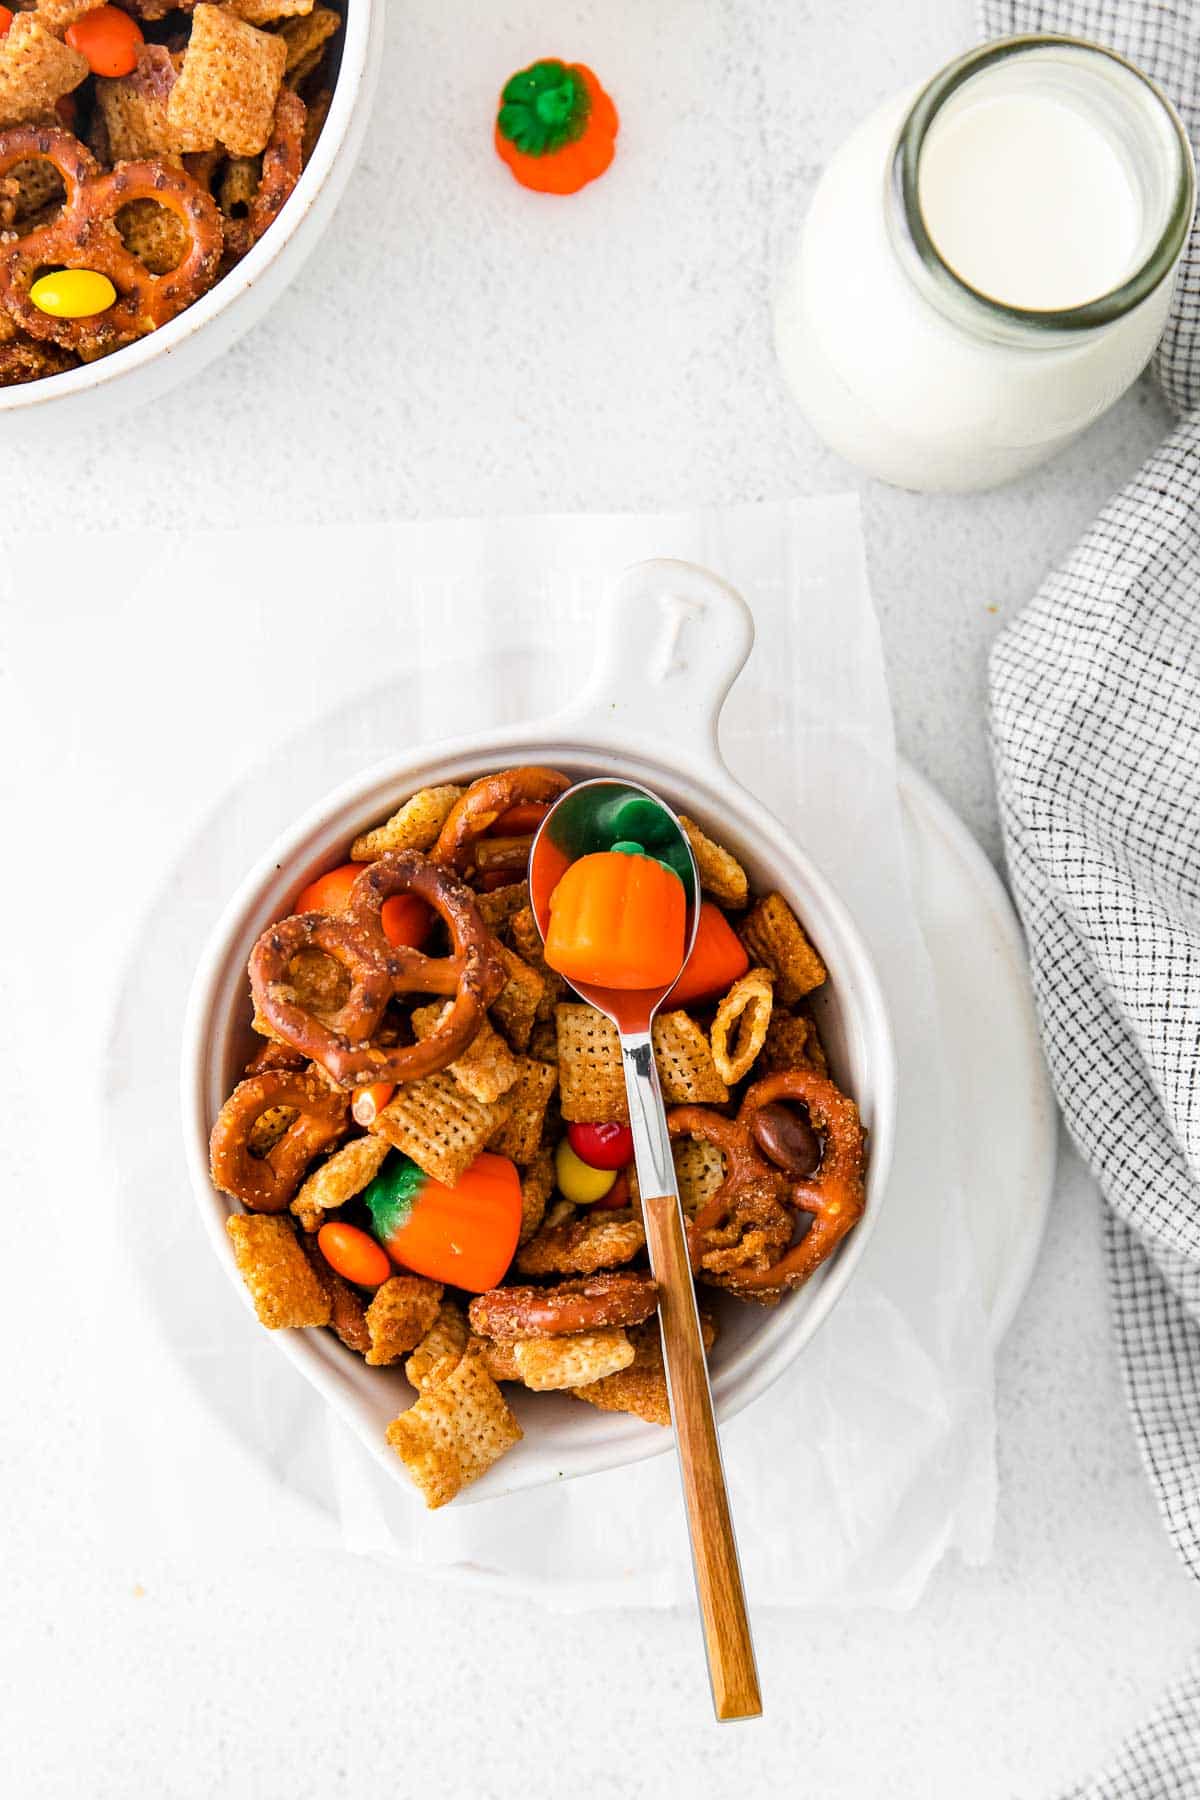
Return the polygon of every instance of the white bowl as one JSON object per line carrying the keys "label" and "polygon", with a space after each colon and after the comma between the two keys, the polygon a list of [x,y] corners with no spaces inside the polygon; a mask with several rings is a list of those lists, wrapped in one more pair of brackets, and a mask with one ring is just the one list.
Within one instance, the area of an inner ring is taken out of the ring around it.
{"label": "white bowl", "polygon": [[0,437],[27,442],[35,435],[49,436],[103,419],[111,421],[130,408],[158,398],[226,350],[261,317],[297,273],[331,219],[361,148],[382,59],[383,0],[347,0],[338,68],[329,112],[308,164],[276,220],[246,256],[199,299],[166,325],[108,356],[53,377],[0,389]]}
{"label": "white bowl", "polygon": [[[249,1307],[224,1226],[233,1204],[210,1183],[207,1145],[213,1122],[253,1046],[246,966],[251,947],[267,924],[286,913],[300,886],[344,857],[350,841],[422,785],[466,778],[514,762],[546,762],[573,776],[618,775],[643,783],[706,826],[743,861],[757,890],[779,889],[807,924],[831,977],[820,999],[821,1027],[835,1074],[857,1100],[871,1137],[863,1220],[827,1265],[773,1309],[726,1301],[711,1368],[719,1418],[736,1415],[788,1369],[828,1314],[858,1265],[881,1208],[893,1140],[896,1086],[891,1030],[872,961],[843,903],[780,822],[732,778],[718,751],[717,724],[722,703],[753,642],[753,621],[743,599],[709,573],[682,562],[654,561],[630,568],[612,594],[594,682],[581,703],[546,721],[429,746],[421,755],[375,767],[323,799],[263,856],[222,915],[197,972],[185,1025],[182,1061],[182,1113],[192,1185],[215,1251]],[[461,1498],[475,1500],[640,1460],[672,1446],[671,1434],[626,1415],[600,1413],[565,1396],[509,1390],[526,1437]],[[384,1441],[385,1426],[414,1396],[400,1370],[371,1370],[328,1331],[282,1331],[273,1340],[338,1411],[384,1468],[406,1484],[403,1471]]]}

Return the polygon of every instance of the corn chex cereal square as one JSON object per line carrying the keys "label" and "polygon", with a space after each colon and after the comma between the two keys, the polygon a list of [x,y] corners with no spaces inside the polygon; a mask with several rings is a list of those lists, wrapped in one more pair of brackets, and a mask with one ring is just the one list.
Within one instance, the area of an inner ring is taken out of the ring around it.
{"label": "corn chex cereal square", "polygon": [[239,217],[239,209],[249,208],[259,190],[261,173],[258,159],[247,157],[227,158],[222,169],[216,193],[221,211],[229,218]]}
{"label": "corn chex cereal square", "polygon": [[117,78],[97,78],[94,85],[97,110],[107,144],[108,156],[114,161],[160,156],[177,161],[185,149],[211,149],[214,139],[182,134],[168,120],[168,102],[178,74],[175,61],[164,45],[144,44],[138,49],[136,66],[130,74]]}
{"label": "corn chex cereal square", "polygon": [[776,891],[755,902],[739,929],[739,936],[752,961],[765,965],[776,977],[775,997],[779,1006],[790,1006],[824,982],[828,971],[783,896]]}
{"label": "corn chex cereal square", "polygon": [[547,1203],[555,1185],[555,1171],[553,1153],[547,1148],[538,1151],[523,1173],[521,1182],[522,1200],[522,1216],[518,1245],[523,1245],[538,1231],[544,1217]]}
{"label": "corn chex cereal square", "polygon": [[264,32],[240,19],[230,6],[201,2],[194,9],[192,29],[179,76],[167,102],[168,121],[187,141],[184,148],[202,150],[219,140],[233,156],[251,156],[261,153],[269,138],[288,50],[280,35]]}
{"label": "corn chex cereal square", "polygon": [[629,1328],[628,1337],[634,1349],[634,1357],[625,1368],[588,1383],[577,1385],[573,1391],[577,1397],[602,1410],[628,1412],[651,1423],[666,1427],[671,1424],[669,1402],[657,1319],[649,1319],[641,1325]]}
{"label": "corn chex cereal square", "polygon": [[366,1311],[366,1323],[371,1343],[364,1360],[371,1366],[385,1366],[414,1350],[433,1326],[438,1316],[443,1290],[440,1284],[419,1276],[397,1275],[387,1280],[379,1287]]}
{"label": "corn chex cereal square", "polygon": [[[421,790],[410,798],[380,826],[356,838],[351,846],[350,861],[371,861],[389,852],[408,849],[426,851],[435,843],[445,819],[463,790],[451,783]],[[285,38],[286,29],[278,35]]]}
{"label": "corn chex cereal square", "polygon": [[269,1329],[325,1326],[330,1320],[330,1302],[326,1292],[299,1243],[290,1220],[283,1216],[247,1213],[231,1215],[225,1223],[239,1271],[253,1301],[260,1322]]}
{"label": "corn chex cereal square", "polygon": [[105,0],[36,0],[33,14],[46,29],[60,38],[70,26],[105,2]]}
{"label": "corn chex cereal square", "polygon": [[[52,164],[40,157],[13,165],[3,180],[4,199],[0,222],[6,229],[12,224],[22,224],[43,209],[59,203],[63,193],[62,181]],[[16,336],[18,327],[6,316],[6,325],[12,328],[7,334],[9,338]]]}
{"label": "corn chex cereal square", "polygon": [[364,1190],[378,1172],[391,1149],[385,1140],[371,1134],[352,1139],[337,1150],[308,1177],[291,1202],[291,1211],[299,1218],[305,1230],[314,1231],[318,1229],[327,1211],[339,1207]]}
{"label": "corn chex cereal square", "polygon": [[411,1384],[420,1392],[432,1390],[443,1384],[457,1367],[466,1349],[470,1333],[465,1313],[456,1303],[443,1299],[434,1322],[416,1346],[405,1364],[405,1373]]}
{"label": "corn chex cereal square", "polygon": [[523,909],[529,907],[529,889],[527,881],[521,880],[491,891],[476,894],[475,899],[480,914],[490,931],[499,934],[512,918]]}
{"label": "corn chex cereal square", "polygon": [[86,58],[65,44],[34,13],[18,12],[0,42],[0,127],[35,119],[53,109],[55,101],[81,84],[91,72]]}
{"label": "corn chex cereal square", "polygon": [[583,1003],[562,1003],[556,1007],[560,1101],[564,1120],[628,1124],[629,1116],[619,1038],[616,1028],[600,1011]]}
{"label": "corn chex cereal square", "polygon": [[632,1365],[636,1350],[621,1326],[600,1330],[524,1341],[511,1346],[518,1377],[528,1387],[536,1392],[572,1388],[615,1374]]}
{"label": "corn chex cereal square", "polygon": [[526,906],[513,914],[510,925],[512,944],[517,953],[537,972],[543,983],[543,992],[538,1004],[536,1018],[544,1021],[552,1018],[557,1004],[562,1001],[569,991],[565,979],[545,963],[542,939],[531,906]]}
{"label": "corn chex cereal square", "polygon": [[502,1125],[510,1110],[507,1099],[492,1103],[480,1102],[465,1092],[446,1070],[399,1086],[389,1104],[379,1112],[370,1129],[413,1160],[425,1173],[452,1187]]}
{"label": "corn chex cereal square", "polygon": [[537,1277],[555,1274],[589,1274],[628,1263],[646,1247],[646,1237],[640,1209],[628,1208],[611,1209],[606,1207],[588,1209],[558,1225],[546,1224],[518,1251],[515,1266],[520,1273]]}
{"label": "corn chex cereal square", "polygon": [[533,1164],[541,1147],[544,1119],[557,1084],[558,1074],[556,1066],[522,1057],[522,1067],[517,1080],[504,1098],[508,1111],[502,1124],[489,1140],[488,1148],[522,1166]]}
{"label": "corn chex cereal square", "polygon": [[[670,1426],[671,1419],[658,1320],[653,1318],[627,1330],[634,1349],[634,1358],[626,1368],[573,1389],[575,1395],[602,1410],[627,1412],[657,1425]],[[714,1321],[702,1309],[700,1322],[704,1347],[707,1352],[716,1338]]]}
{"label": "corn chex cereal square", "polygon": [[126,247],[151,274],[162,275],[178,267],[188,250],[190,238],[186,224],[173,212],[149,198],[130,201],[120,209],[119,229]]}
{"label": "corn chex cereal square", "polygon": [[505,945],[497,943],[496,948],[508,975],[507,983],[490,1010],[511,1044],[518,1051],[527,1049],[546,986],[540,974]]}
{"label": "corn chex cereal square", "polygon": [[700,878],[701,887],[721,905],[737,908],[745,905],[748,898],[748,881],[745,871],[729,851],[708,837],[696,822],[680,814],[680,822],[689,841]]}
{"label": "corn chex cereal square", "polygon": [[266,1108],[254,1121],[247,1136],[247,1147],[251,1155],[260,1158],[266,1157],[285,1134],[299,1113],[297,1108],[282,1104]]}
{"label": "corn chex cereal square", "polygon": [[814,1020],[805,1013],[787,1013],[776,1008],[773,1012],[760,1057],[760,1069],[763,1074],[773,1074],[799,1068],[812,1068],[823,1074],[827,1072],[826,1056]]}
{"label": "corn chex cereal square", "polygon": [[[449,1071],[468,1094],[485,1103],[495,1101],[511,1089],[521,1073],[521,1059],[514,1054],[504,1040],[485,1019],[467,1049],[449,1066]],[[448,1001],[415,1008],[411,1015],[411,1022],[418,1041],[428,1038],[453,1004]]]}
{"label": "corn chex cereal square", "polygon": [[515,1355],[516,1344],[477,1337],[472,1340],[474,1353],[478,1354],[486,1370],[496,1382],[518,1382],[521,1378]]}
{"label": "corn chex cereal square", "polygon": [[229,0],[233,10],[246,22],[256,26],[262,26],[286,18],[311,14],[315,0]]}
{"label": "corn chex cereal square", "polygon": [[672,1151],[680,1197],[685,1214],[690,1217],[704,1206],[721,1186],[725,1178],[725,1158],[717,1147],[701,1140],[685,1137],[674,1141]]}
{"label": "corn chex cereal square", "polygon": [[558,1043],[556,1022],[553,1013],[546,1019],[539,1019],[532,1030],[528,1047],[528,1052],[534,1059],[557,1064],[558,1056]]}
{"label": "corn chex cereal square", "polygon": [[652,1039],[664,1100],[669,1104],[721,1104],[729,1098],[729,1090],[716,1068],[708,1038],[686,1012],[677,1011],[657,1016],[652,1027]]}
{"label": "corn chex cereal square", "polygon": [[314,70],[324,53],[327,42],[340,28],[343,19],[337,11],[318,5],[306,16],[286,19],[280,26],[278,34],[287,45],[286,76],[289,86],[294,88]]}
{"label": "corn chex cereal square", "polygon": [[442,1384],[421,1394],[413,1406],[388,1426],[387,1441],[405,1465],[429,1508],[438,1508],[483,1474],[524,1434],[477,1352],[467,1352]]}

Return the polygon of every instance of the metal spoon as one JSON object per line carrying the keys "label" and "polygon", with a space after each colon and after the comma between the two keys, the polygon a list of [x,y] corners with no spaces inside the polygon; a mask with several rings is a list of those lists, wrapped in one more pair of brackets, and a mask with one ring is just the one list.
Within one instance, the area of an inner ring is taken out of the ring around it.
{"label": "metal spoon", "polygon": [[[763,1709],[722,1461],[669,1134],[652,1046],[651,1021],[682,970],[683,962],[669,985],[655,990],[620,990],[570,983],[581,998],[607,1015],[619,1031],[641,1200],[651,1266],[659,1291],[659,1324],[715,1712],[720,1721],[759,1716]],[[563,794],[543,820],[532,847],[529,870],[532,908],[544,939],[549,926],[549,898],[568,863],[582,853],[598,809],[638,800],[656,806],[664,820],[652,851],[690,874],[684,963],[692,950],[699,913],[699,880],[688,839],[674,814],[649,790],[628,782],[600,779],[580,783]]]}

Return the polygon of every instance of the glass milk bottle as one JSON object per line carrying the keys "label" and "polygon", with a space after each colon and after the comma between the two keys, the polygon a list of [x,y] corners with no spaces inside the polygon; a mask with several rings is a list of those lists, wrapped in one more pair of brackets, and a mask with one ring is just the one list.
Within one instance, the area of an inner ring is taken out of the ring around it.
{"label": "glass milk bottle", "polygon": [[1079,40],[1039,35],[994,41],[960,58],[919,91],[894,97],[864,122],[837,152],[822,177],[776,303],[776,343],[785,376],[812,425],[835,451],[873,476],[913,490],[970,490],[1001,483],[1042,462],[1112,405],[1145,366],[1162,331],[1193,211],[1195,182],[1191,147],[1177,115],[1148,79],[1118,55]]}

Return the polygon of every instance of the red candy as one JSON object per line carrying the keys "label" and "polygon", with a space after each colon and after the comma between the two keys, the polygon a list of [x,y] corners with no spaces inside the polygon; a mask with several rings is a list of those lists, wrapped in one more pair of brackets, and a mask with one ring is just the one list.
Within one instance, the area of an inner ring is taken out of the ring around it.
{"label": "red candy", "polygon": [[623,1170],[617,1177],[613,1185],[603,1197],[591,1203],[591,1210],[608,1209],[620,1209],[630,1205],[630,1191],[627,1173]]}
{"label": "red candy", "polygon": [[568,1128],[568,1138],[572,1149],[582,1162],[597,1170],[621,1170],[634,1160],[634,1150],[632,1132],[628,1126],[615,1123],[571,1123]]}

